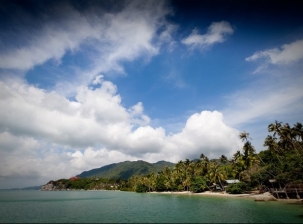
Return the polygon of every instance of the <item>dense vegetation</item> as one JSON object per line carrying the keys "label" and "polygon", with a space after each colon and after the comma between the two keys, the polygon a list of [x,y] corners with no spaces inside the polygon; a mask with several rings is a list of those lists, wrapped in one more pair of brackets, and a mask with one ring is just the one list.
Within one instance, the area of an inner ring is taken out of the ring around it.
{"label": "dense vegetation", "polygon": [[51,181],[47,184],[52,184],[51,188],[45,190],[81,190],[79,189],[88,190],[117,190],[120,185],[123,184],[123,180],[113,180],[105,178],[72,178],[68,179],[60,179],[56,181]]}
{"label": "dense vegetation", "polygon": [[[268,125],[268,131],[273,135],[268,135],[264,142],[264,146],[268,147],[268,149],[257,153],[249,140],[249,134],[243,131],[239,136],[244,143],[242,151],[237,151],[230,160],[223,154],[220,158],[211,160],[202,153],[199,159],[191,161],[187,159],[184,161],[179,161],[173,168],[167,167],[157,173],[153,172],[147,175],[137,175],[133,176],[121,186],[121,190],[126,190],[139,192],[160,191],[184,191],[201,192],[207,190],[216,190],[214,183],[219,185],[221,189],[231,193],[241,193],[253,190],[262,190],[270,186],[269,179],[275,179],[280,185],[284,186],[289,183],[298,182],[303,182],[303,128],[301,123],[297,123],[292,127],[287,124],[275,121],[275,123]],[[239,179],[241,183],[231,184],[225,189],[227,179]]]}

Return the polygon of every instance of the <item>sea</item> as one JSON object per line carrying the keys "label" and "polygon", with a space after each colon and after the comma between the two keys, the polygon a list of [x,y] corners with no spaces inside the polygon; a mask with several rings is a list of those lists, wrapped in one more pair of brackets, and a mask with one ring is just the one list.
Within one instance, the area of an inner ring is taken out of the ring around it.
{"label": "sea", "polygon": [[215,196],[182,194],[163,194],[141,193],[113,191],[36,191],[32,190],[22,191],[5,191],[0,191],[0,223],[303,223],[303,203],[294,203],[271,201],[256,202],[251,198],[223,197]]}

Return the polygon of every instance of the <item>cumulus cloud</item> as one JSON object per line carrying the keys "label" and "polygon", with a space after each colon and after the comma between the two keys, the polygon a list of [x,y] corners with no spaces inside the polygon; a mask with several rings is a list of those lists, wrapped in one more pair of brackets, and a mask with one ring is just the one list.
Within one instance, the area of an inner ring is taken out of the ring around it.
{"label": "cumulus cloud", "polygon": [[86,87],[80,87],[75,101],[70,101],[55,92],[48,92],[26,84],[21,82],[19,83],[15,82],[11,87],[0,81],[1,89],[1,99],[0,104],[3,109],[0,113],[1,122],[1,127],[17,135],[25,135],[29,136],[33,135],[41,138],[45,138],[55,143],[62,144],[66,144],[73,147],[84,147],[98,142],[98,139],[108,139],[112,129],[114,130],[118,127],[122,130],[128,131],[130,127],[125,124],[131,117],[127,112],[120,104],[121,100],[120,96],[116,94],[116,88],[111,82],[103,81],[101,86],[93,90]]}
{"label": "cumulus cloud", "polygon": [[195,28],[189,36],[183,39],[182,40],[181,42],[186,45],[190,46],[193,48],[198,48],[203,49],[207,47],[211,46],[217,43],[221,43],[225,41],[228,35],[229,35],[233,34],[234,30],[230,24],[231,23],[224,21],[220,21],[222,22],[214,22],[209,26],[206,34],[199,34],[198,30]]}
{"label": "cumulus cloud", "polygon": [[51,147],[45,142],[38,140],[34,137],[16,136],[6,131],[0,133],[0,188],[21,187],[26,187],[30,184],[37,185],[47,181],[51,178],[62,177],[62,170],[67,176],[71,175],[76,171],[70,169],[69,160],[70,158],[65,153],[61,153],[57,150]]}
{"label": "cumulus cloud", "polygon": [[77,150],[76,152],[72,153],[67,153],[68,156],[71,157],[70,163],[71,167],[75,169],[79,172],[85,171],[87,169],[91,167],[100,167],[108,164],[110,160],[111,163],[115,163],[129,160],[129,161],[133,161],[139,159],[136,157],[127,155],[115,150],[111,150],[111,151],[104,148],[99,149],[95,149],[91,147],[89,147],[85,149],[83,153],[81,151]]}
{"label": "cumulus cloud", "polygon": [[186,157],[195,158],[199,154],[203,153],[211,158],[219,157],[217,156],[224,154],[229,157],[231,156],[233,152],[240,148],[240,143],[238,139],[238,130],[232,128],[223,123],[223,116],[221,112],[215,111],[212,112],[208,111],[202,111],[200,114],[198,113],[191,115],[187,121],[185,126],[181,132],[176,134],[169,137],[168,147],[177,147],[181,150],[179,152],[183,158]]}
{"label": "cumulus cloud", "polygon": [[254,61],[263,58],[265,58],[269,63],[277,65],[282,64],[284,65],[297,62],[303,59],[303,40],[298,40],[289,44],[285,44],[280,47],[282,48],[275,48],[267,50],[261,51],[259,51],[255,53],[251,56],[246,58],[245,60],[248,61]]}

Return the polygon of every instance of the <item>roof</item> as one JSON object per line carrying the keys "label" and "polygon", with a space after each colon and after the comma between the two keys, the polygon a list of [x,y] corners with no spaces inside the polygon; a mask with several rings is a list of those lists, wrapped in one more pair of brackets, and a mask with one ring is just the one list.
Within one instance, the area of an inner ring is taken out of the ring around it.
{"label": "roof", "polygon": [[229,184],[235,183],[237,183],[241,182],[237,179],[233,179],[229,180],[227,180],[225,181]]}

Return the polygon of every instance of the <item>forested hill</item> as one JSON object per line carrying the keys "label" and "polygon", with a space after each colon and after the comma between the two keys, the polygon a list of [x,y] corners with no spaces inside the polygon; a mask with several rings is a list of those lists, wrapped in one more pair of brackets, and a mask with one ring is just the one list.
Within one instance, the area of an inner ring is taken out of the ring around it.
{"label": "forested hill", "polygon": [[153,172],[157,173],[158,172],[162,170],[167,166],[171,168],[176,164],[173,164],[173,163],[165,161],[160,161],[156,163],[150,163],[140,160],[136,161],[128,161],[117,163],[110,164],[105,166],[87,171],[85,171],[78,175],[76,176],[79,177],[83,178],[90,177],[99,177],[111,179],[121,179],[126,180],[130,178],[131,176],[136,175],[147,175]]}

